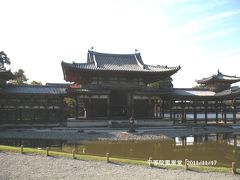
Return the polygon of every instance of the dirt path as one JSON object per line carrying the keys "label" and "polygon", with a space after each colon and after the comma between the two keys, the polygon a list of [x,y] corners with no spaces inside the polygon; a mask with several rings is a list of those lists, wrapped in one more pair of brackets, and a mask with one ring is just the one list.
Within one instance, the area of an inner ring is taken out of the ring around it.
{"label": "dirt path", "polygon": [[104,162],[85,161],[62,158],[46,157],[38,155],[23,155],[15,153],[4,152],[0,152],[0,179],[3,180],[15,179],[22,180],[45,179],[43,180],[54,179],[68,179],[72,180],[77,179],[85,180],[94,179],[99,180],[126,179],[137,180],[141,179],[145,180],[160,179],[201,179],[201,180],[205,179],[212,180],[210,179],[225,180],[240,180],[240,175],[236,175],[221,173],[202,173],[190,171],[180,170],[167,170],[134,165],[113,164]]}

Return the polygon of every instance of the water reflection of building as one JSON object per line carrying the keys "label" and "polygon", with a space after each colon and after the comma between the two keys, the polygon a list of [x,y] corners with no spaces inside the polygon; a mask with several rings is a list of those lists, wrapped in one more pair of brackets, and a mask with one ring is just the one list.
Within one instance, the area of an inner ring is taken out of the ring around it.
{"label": "water reflection of building", "polygon": [[66,141],[54,140],[18,139],[0,139],[1,144],[11,145],[16,146],[24,145],[24,147],[42,147],[40,148],[50,147],[50,149],[57,151],[62,151],[71,153],[74,148],[77,152],[75,153],[97,155],[104,156],[108,153],[110,153],[112,157],[119,157],[133,159],[138,159],[147,160],[150,156],[155,160],[182,160],[186,159],[193,160],[217,160],[217,166],[231,166],[232,161],[239,162],[240,158],[240,136],[233,135],[217,134],[211,134],[204,136],[200,136],[176,138],[175,140],[168,139],[164,139],[145,141],[147,140],[141,141],[85,141],[70,143]]}
{"label": "water reflection of building", "polygon": [[239,135],[225,134],[207,134],[205,135],[197,135],[186,137],[175,137],[174,142],[175,142],[175,146],[190,146],[195,145],[208,143],[212,143],[216,142],[222,144],[220,143],[225,144],[230,146],[239,147],[240,147],[240,137]]}
{"label": "water reflection of building", "polygon": [[[85,153],[90,154],[105,155],[106,153],[110,153],[112,157],[122,157],[131,159],[147,159],[151,156],[155,160],[182,160],[186,159],[195,160],[216,160],[218,166],[230,166],[232,161],[238,162],[240,157],[240,136],[229,135],[225,134],[211,134],[202,136],[185,137],[175,138],[174,140],[168,139],[164,139],[148,141],[100,141],[82,142],[84,143],[76,146],[81,154],[83,146],[86,150]],[[72,149],[67,146],[65,149]]]}
{"label": "water reflection of building", "polygon": [[106,123],[101,124],[102,120],[112,120],[111,124],[118,119],[127,120],[130,116],[134,116],[138,120],[135,122],[140,123],[141,119],[148,120],[153,124],[164,122],[168,124],[177,123],[217,123],[221,122],[226,123],[230,122],[235,124],[240,117],[240,88],[236,87],[230,87],[232,83],[240,81],[240,77],[225,75],[219,72],[216,75],[197,81],[199,84],[203,84],[205,88],[196,89],[176,88],[171,87],[171,76],[181,69],[180,67],[154,66],[148,65],[143,62],[141,55],[138,51],[132,54],[113,54],[99,53],[89,49],[86,63],[70,63],[62,62],[62,67],[65,80],[74,83],[70,85],[49,84],[42,86],[14,86],[4,83],[13,77],[6,72],[0,71],[0,119],[1,123],[43,123],[66,122],[67,118],[64,113],[63,97],[71,97],[76,101],[75,108],[75,117],[71,120],[76,123],[85,120],[96,120],[94,125],[107,125]]}

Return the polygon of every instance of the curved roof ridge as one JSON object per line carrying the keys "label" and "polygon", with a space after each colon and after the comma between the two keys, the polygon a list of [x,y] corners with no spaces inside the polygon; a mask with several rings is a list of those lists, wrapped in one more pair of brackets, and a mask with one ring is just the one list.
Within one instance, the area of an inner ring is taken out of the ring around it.
{"label": "curved roof ridge", "polygon": [[6,84],[3,86],[8,87],[26,87],[39,88],[39,87],[43,88],[47,88],[51,87],[52,88],[57,88],[55,87],[60,88],[65,88],[63,86],[65,85],[60,86],[48,85],[40,84],[42,85],[38,84],[8,84],[10,83]]}
{"label": "curved roof ridge", "polygon": [[201,89],[203,88],[198,89],[192,88],[172,88],[175,90],[185,90],[198,91],[210,91],[207,89]]}
{"label": "curved roof ridge", "polygon": [[236,78],[240,78],[240,77],[238,77],[235,75],[229,75],[223,74],[221,73],[222,76],[231,77]]}
{"label": "curved roof ridge", "polygon": [[145,66],[153,68],[159,68],[171,70],[180,70],[181,68],[180,64],[179,66],[173,66],[169,67],[166,65],[151,65],[145,64]]}
{"label": "curved roof ridge", "polygon": [[111,55],[109,56],[113,55],[117,55],[122,56],[120,55],[124,56],[131,55],[132,56],[136,54],[140,54],[140,52],[135,53],[137,52],[133,53],[111,53],[99,52],[91,50],[88,50],[89,53],[100,55]]}
{"label": "curved roof ridge", "polygon": [[135,53],[134,56],[137,63],[142,69],[146,69],[145,64],[141,61],[139,61],[137,56],[136,55]]}
{"label": "curved roof ridge", "polygon": [[63,61],[62,60],[62,64],[65,64],[70,66],[75,65],[83,65],[96,64],[93,62],[87,62],[75,63],[77,62],[70,63]]}
{"label": "curved roof ridge", "polygon": [[222,80],[220,81],[225,80],[233,83],[236,82],[240,81],[240,77],[228,75],[222,74],[218,69],[218,74],[213,74],[212,76],[200,79],[201,80],[196,80],[197,83],[201,84],[205,84],[210,81],[215,80]]}

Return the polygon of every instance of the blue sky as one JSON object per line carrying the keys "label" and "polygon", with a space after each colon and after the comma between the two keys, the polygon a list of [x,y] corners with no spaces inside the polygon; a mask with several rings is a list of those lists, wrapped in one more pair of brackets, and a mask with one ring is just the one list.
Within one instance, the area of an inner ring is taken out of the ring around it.
{"label": "blue sky", "polygon": [[85,62],[88,48],[93,46],[96,51],[112,53],[133,53],[135,48],[141,52],[143,60],[146,64],[176,66],[181,65],[182,69],[178,73],[173,76],[173,82],[175,87],[192,87],[196,85],[195,80],[217,73],[218,68],[225,74],[240,76],[240,1],[236,0],[114,0],[90,0],[86,1],[82,0],[0,0],[1,7],[0,50],[5,51],[12,61],[10,68],[14,71],[20,68],[24,69],[29,79],[45,82],[64,82],[60,63],[63,60],[67,62]]}

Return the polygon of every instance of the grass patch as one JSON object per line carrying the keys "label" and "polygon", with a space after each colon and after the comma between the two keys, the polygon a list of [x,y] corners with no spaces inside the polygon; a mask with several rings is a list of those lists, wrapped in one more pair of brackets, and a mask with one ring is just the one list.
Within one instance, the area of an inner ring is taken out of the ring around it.
{"label": "grass patch", "polygon": [[[215,172],[228,173],[232,173],[232,168],[226,167],[206,166],[188,166],[189,170],[189,171],[206,172]],[[110,155],[110,162],[115,163],[127,164],[134,165],[142,165],[149,166],[149,165],[148,161],[140,160],[126,159],[122,158],[112,157]],[[83,154],[75,154],[75,159],[81,160],[94,161],[106,161],[106,157]],[[48,155],[54,157],[58,157],[73,158],[73,157],[72,153],[70,153],[54,151],[50,149],[48,153]],[[23,153],[37,154],[42,155],[46,155],[46,150],[44,149],[40,149],[23,147]],[[0,151],[7,151],[11,152],[20,153],[22,148],[18,147],[0,145]],[[175,170],[180,169],[184,169],[184,165],[165,165],[163,166],[153,166],[151,167],[162,169],[170,169]],[[240,170],[238,167],[237,172],[237,174],[240,174]]]}
{"label": "grass patch", "polygon": [[[110,161],[112,162],[128,164],[141,165],[148,165],[147,161],[139,160],[124,159],[120,158],[110,157]],[[84,154],[75,154],[75,159],[83,160],[98,161],[106,161],[106,157],[101,156],[97,156]],[[39,149],[23,147],[23,153],[29,153],[33,154],[46,155],[46,150],[44,149]],[[71,158],[73,157],[72,153],[68,153],[64,152],[53,151],[50,149],[48,153],[49,156],[58,157],[62,157]],[[21,152],[21,148],[20,147],[16,147],[10,146],[0,145],[0,151],[7,151],[19,153]]]}
{"label": "grass patch", "polygon": [[232,172],[232,168],[227,167],[223,167],[207,166],[190,166],[190,170],[194,171],[205,172],[219,172],[226,173],[230,173]]}

